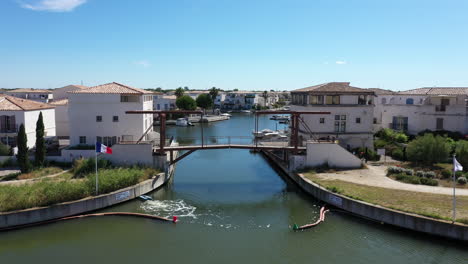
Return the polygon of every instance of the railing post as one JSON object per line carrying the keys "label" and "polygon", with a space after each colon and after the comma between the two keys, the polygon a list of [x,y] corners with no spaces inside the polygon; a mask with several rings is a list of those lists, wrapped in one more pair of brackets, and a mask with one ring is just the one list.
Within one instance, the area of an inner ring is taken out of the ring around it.
{"label": "railing post", "polygon": [[161,155],[162,154],[164,153],[165,139],[166,121],[166,117],[165,113],[161,113],[159,114],[160,120],[160,147],[159,151]]}

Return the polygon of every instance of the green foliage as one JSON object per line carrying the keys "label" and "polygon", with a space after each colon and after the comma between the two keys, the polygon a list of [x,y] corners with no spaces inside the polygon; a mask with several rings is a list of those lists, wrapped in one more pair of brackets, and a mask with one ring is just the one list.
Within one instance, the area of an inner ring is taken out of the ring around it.
{"label": "green foliage", "polygon": [[377,137],[388,142],[392,142],[405,143],[408,141],[408,136],[405,134],[401,132],[397,132],[391,129],[387,128],[384,128],[380,130],[374,135]]}
{"label": "green foliage", "polygon": [[338,193],[338,194],[342,193],[342,189],[341,191],[338,187],[334,186],[327,186],[326,189],[334,193]]}
{"label": "green foliage", "polygon": [[0,143],[0,156],[10,156],[11,150],[9,146],[4,144]]}
{"label": "green foliage", "polygon": [[463,185],[465,185],[467,182],[467,178],[464,176],[459,177],[457,179],[457,183]]}
{"label": "green foliage", "polygon": [[391,153],[392,158],[394,158],[394,159],[402,161],[405,160],[405,155],[403,149],[399,147],[400,148],[395,148]]}
{"label": "green foliage", "polygon": [[468,141],[466,140],[460,140],[456,145],[455,151],[456,153],[456,158],[459,163],[463,166],[464,171],[467,171],[468,173]]}
{"label": "green foliage", "polygon": [[42,112],[40,112],[36,125],[36,138],[35,161],[35,165],[41,168],[44,164],[46,153],[46,149],[44,135],[44,128],[43,117]]}
{"label": "green foliage", "polygon": [[95,149],[95,145],[79,144],[76,145],[68,147],[68,149],[73,150],[93,150]]}
{"label": "green foliage", "polygon": [[19,130],[17,138],[17,143],[18,151],[17,158],[18,164],[22,173],[26,173],[30,171],[31,167],[28,154],[27,140],[27,136],[25,130],[24,124],[21,124]]}
{"label": "green foliage", "polygon": [[0,167],[2,168],[6,168],[13,167],[17,166],[17,162],[12,159],[13,158],[9,158],[7,159],[2,162],[1,161]]}
{"label": "green foliage", "polygon": [[185,90],[181,87],[180,87],[176,89],[174,94],[175,94],[177,98],[179,98],[183,96],[185,92]]}
{"label": "green foliage", "polygon": [[429,164],[441,162],[446,162],[448,158],[450,152],[450,148],[446,141],[443,137],[439,136],[435,136],[435,137],[431,134],[425,134],[424,136],[420,136],[408,144],[407,151],[407,158],[412,161],[426,163],[424,164]]}
{"label": "green foliage", "polygon": [[407,183],[414,184],[420,184],[432,186],[436,186],[438,185],[438,181],[434,179],[424,177],[420,177],[413,175],[409,175],[406,173],[401,173],[395,175],[396,180]]}
{"label": "green foliage", "polygon": [[401,143],[406,143],[408,140],[408,136],[406,134],[399,132],[400,133],[395,133],[394,138],[396,142]]}
{"label": "green foliage", "polygon": [[445,137],[448,137],[455,140],[460,140],[464,138],[462,134],[458,132],[454,132],[445,130],[432,131],[427,129],[417,134],[421,136],[423,135],[430,134],[431,134],[435,136],[437,135]]}
{"label": "green foliage", "polygon": [[221,90],[215,87],[212,87],[209,92],[209,96],[210,95],[213,102],[214,102],[219,93],[219,90]]}
{"label": "green foliage", "polygon": [[452,176],[452,172],[449,170],[445,169],[441,171],[441,178],[446,179],[451,177]]}
{"label": "green foliage", "polygon": [[[376,161],[380,160],[380,155],[379,155],[374,151],[372,149],[366,148],[357,148],[359,149],[354,149],[354,152],[357,154],[359,158],[364,158],[369,161]],[[361,154],[362,153],[364,154]]]}
{"label": "green foliage", "polygon": [[206,109],[212,107],[213,103],[213,101],[210,95],[208,94],[200,94],[196,99],[196,105],[201,108]]}
{"label": "green foliage", "polygon": [[[86,159],[81,159],[75,160],[74,165],[73,163],[72,171],[75,178],[79,178],[83,177],[87,174],[94,172],[95,172],[96,166],[95,162],[96,162],[94,158],[90,158]],[[112,164],[110,161],[103,159],[98,159],[98,169],[107,169],[112,168]]]}
{"label": "green foliage", "polygon": [[185,95],[182,96],[176,99],[176,105],[179,109],[186,110],[195,110],[196,108],[196,103],[194,99],[189,96]]}
{"label": "green foliage", "polygon": [[[29,208],[47,206],[59,203],[81,199],[94,194],[95,186],[95,173],[90,173],[87,177],[82,180],[65,180],[57,181],[50,179],[44,179],[30,184],[16,185],[0,185],[0,212],[4,212]],[[131,168],[109,169],[103,169],[99,171],[99,185],[100,193],[106,193],[134,185],[158,173],[155,169],[139,167],[133,167]]]}

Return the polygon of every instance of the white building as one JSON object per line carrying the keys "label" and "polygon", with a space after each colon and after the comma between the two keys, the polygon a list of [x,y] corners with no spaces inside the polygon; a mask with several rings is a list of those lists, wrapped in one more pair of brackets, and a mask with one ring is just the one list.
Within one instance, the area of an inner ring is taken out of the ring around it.
{"label": "white building", "polygon": [[54,106],[55,108],[55,113],[56,131],[56,135],[60,138],[69,138],[70,134],[70,126],[68,116],[68,99],[64,99],[56,100],[55,99],[50,103],[49,104]]}
{"label": "white building", "polygon": [[47,103],[53,99],[53,95],[51,90],[37,89],[33,89],[19,88],[21,89],[17,89],[4,92],[6,93],[4,94],[12,96],[19,98],[27,99],[44,103]]}
{"label": "white building", "polygon": [[98,141],[106,145],[111,146],[119,142],[131,142],[138,141],[145,132],[152,132],[153,114],[126,114],[125,111],[136,110],[153,110],[153,95],[151,92],[117,83],[114,82],[84,89],[69,92],[69,106],[70,134],[70,145],[93,145]]}
{"label": "white building", "polygon": [[175,105],[176,99],[177,99],[175,95],[154,94],[153,94],[153,109],[156,110],[166,110],[164,111],[175,110],[176,108],[176,103]]}
{"label": "white building", "polygon": [[260,98],[260,93],[258,92],[244,91],[233,91],[226,94],[224,102],[222,102],[221,108],[224,110],[249,110],[253,108],[253,106],[259,105],[262,102]]}
{"label": "white building", "polygon": [[373,148],[373,131],[374,103],[375,93],[371,90],[350,86],[350,82],[331,82],[291,91],[292,100],[292,104],[290,108],[293,111],[308,111],[331,112],[327,115],[302,115],[305,124],[301,123],[299,126],[301,136],[306,140],[313,139],[337,139],[342,147],[348,148],[365,147]]}
{"label": "white building", "polygon": [[440,87],[436,88],[422,88],[399,92],[395,92],[384,90],[376,90],[377,95],[375,116],[376,120],[376,124],[378,128],[391,128],[395,130],[401,130],[413,135],[425,130],[430,130],[434,131],[443,130],[468,134],[468,88],[462,87]]}
{"label": "white building", "polygon": [[66,86],[52,90],[53,98],[55,100],[68,99],[68,92],[85,89],[89,88],[89,87],[81,85],[69,85],[67,86]]}
{"label": "white building", "polygon": [[15,147],[17,143],[16,140],[20,124],[24,124],[27,137],[27,146],[32,149],[35,146],[36,136],[36,122],[38,121],[39,115],[42,111],[44,126],[44,132],[47,137],[56,135],[55,118],[55,113],[54,106],[34,101],[4,95],[0,97],[0,127],[1,143]]}

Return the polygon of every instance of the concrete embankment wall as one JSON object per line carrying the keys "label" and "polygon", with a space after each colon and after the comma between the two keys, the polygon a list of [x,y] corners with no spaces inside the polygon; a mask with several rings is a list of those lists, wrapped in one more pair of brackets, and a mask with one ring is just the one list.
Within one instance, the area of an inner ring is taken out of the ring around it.
{"label": "concrete embankment wall", "polygon": [[108,194],[100,195],[96,197],[91,197],[76,201],[63,203],[43,208],[36,208],[4,213],[0,213],[0,229],[4,228],[24,225],[56,219],[69,216],[81,214],[93,211],[124,202],[130,200],[154,190],[161,186],[171,178],[175,168],[174,166],[170,166],[167,174],[163,173],[159,173],[155,178],[142,182],[136,185],[113,192]]}
{"label": "concrete embankment wall", "polygon": [[281,163],[277,157],[267,152],[262,152],[274,163],[305,191],[316,198],[334,206],[360,216],[384,223],[416,231],[458,240],[468,241],[468,226],[456,223],[452,224],[451,222],[433,219],[417,215],[394,210],[356,200],[340,195],[331,192],[308,180],[293,172],[291,172]]}

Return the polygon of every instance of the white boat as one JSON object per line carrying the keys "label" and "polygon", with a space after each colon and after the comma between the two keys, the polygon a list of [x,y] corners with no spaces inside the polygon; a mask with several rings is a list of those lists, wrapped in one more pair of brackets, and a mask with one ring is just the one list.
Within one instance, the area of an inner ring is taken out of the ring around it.
{"label": "white boat", "polygon": [[290,118],[289,116],[281,115],[274,115],[269,119],[274,120],[289,120]]}
{"label": "white boat", "polygon": [[266,134],[275,132],[272,130],[268,129],[264,129],[260,131],[254,131],[252,132],[255,137],[260,138],[264,137],[265,135]]}
{"label": "white boat", "polygon": [[223,113],[219,115],[222,116],[231,117],[232,115],[228,113]]}
{"label": "white boat", "polygon": [[249,110],[241,110],[241,113],[251,113],[251,111]]}
{"label": "white boat", "polygon": [[189,126],[193,126],[193,124],[185,118],[178,118],[176,121],[176,126],[182,126],[184,127]]}

